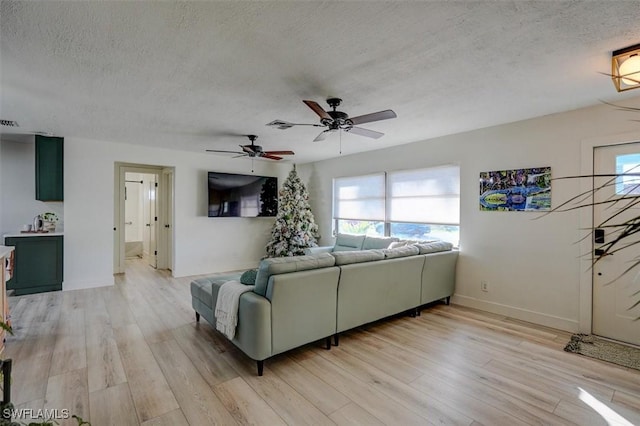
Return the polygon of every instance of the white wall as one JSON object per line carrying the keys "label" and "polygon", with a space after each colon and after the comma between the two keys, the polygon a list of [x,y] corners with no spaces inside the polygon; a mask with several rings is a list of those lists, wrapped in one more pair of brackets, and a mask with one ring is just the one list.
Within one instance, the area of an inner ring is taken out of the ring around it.
{"label": "white wall", "polygon": [[[264,247],[270,235],[273,218],[207,218],[207,171],[215,171],[251,174],[251,162],[244,159],[234,159],[209,154],[160,149],[117,143],[65,137],[64,162],[64,184],[65,202],[56,204],[64,208],[64,230],[64,290],[113,285],[114,203],[114,184],[115,162],[120,162],[175,167],[174,246],[175,258],[173,276],[184,276],[256,267],[261,257],[265,255]],[[2,141],[1,171],[2,181],[0,228],[4,232],[15,232],[21,224],[30,222],[36,214],[52,209],[51,204],[35,201],[34,145],[14,142]],[[281,185],[292,167],[291,163],[278,164],[271,162],[256,160],[254,166],[256,175],[277,176]]]}
{"label": "white wall", "polygon": [[64,216],[63,203],[57,202],[43,202],[35,200],[35,141],[33,137],[28,142],[18,142],[4,139],[0,143],[0,180],[2,184],[0,188],[0,235],[19,232],[24,224],[32,224],[35,216],[48,211],[57,213],[59,220],[56,231],[61,231],[64,227]]}
{"label": "white wall", "polygon": [[[356,175],[378,171],[408,169],[457,162],[461,167],[461,249],[454,302],[568,330],[577,330],[579,310],[579,276],[583,271],[579,259],[582,254],[577,243],[581,236],[578,213],[553,214],[536,220],[539,215],[525,212],[480,212],[478,206],[478,178],[481,171],[528,167],[551,166],[554,177],[578,174],[580,170],[580,147],[583,140],[635,131],[640,141],[640,124],[631,120],[638,117],[606,106],[598,106],[357,155],[297,166],[310,192],[313,211],[323,236],[321,244],[331,243],[331,186],[333,177]],[[175,259],[174,276],[185,276],[253,267],[263,255],[273,222],[270,218],[207,218],[206,171],[250,173],[250,161],[203,154],[65,137],[65,192],[64,213],[65,230],[64,290],[113,284],[113,238],[114,162],[125,162],[175,167]],[[21,224],[29,222],[36,214],[53,209],[51,204],[34,201],[33,145],[4,141],[0,145],[0,230],[14,233]],[[281,186],[292,165],[255,161],[255,174],[277,176]],[[579,190],[578,182],[565,181],[553,183],[553,205]],[[480,292],[480,280],[489,281],[490,292]],[[637,99],[622,104],[637,105]],[[352,143],[367,143],[350,137]]]}
{"label": "white wall", "polygon": [[[209,154],[160,149],[117,143],[65,137],[65,217],[64,290],[83,288],[113,284],[114,204],[114,162],[121,162],[175,167],[174,233],[175,243],[174,276],[185,276],[255,267],[262,256],[274,221],[269,218],[207,218],[207,171],[217,171],[250,174],[251,163],[244,159],[233,159]],[[291,164],[277,164],[264,161],[255,161],[255,174],[278,176],[280,185],[291,168]]]}
{"label": "white wall", "polygon": [[[630,120],[638,117],[603,105],[406,145],[387,149],[341,157],[298,167],[299,173],[308,186],[313,211],[322,235],[321,244],[331,244],[332,177],[351,176],[380,171],[408,169],[455,163],[461,166],[461,183],[460,254],[457,271],[455,303],[478,308],[546,325],[573,331],[578,329],[581,267],[579,240],[582,236],[578,213],[555,213],[544,217],[532,212],[485,212],[478,210],[479,173],[485,171],[546,166],[552,166],[552,177],[580,174],[580,141],[600,135],[610,135],[636,131],[640,142],[640,124]],[[580,189],[577,181],[555,181],[552,186],[552,202],[554,207]],[[480,291],[480,280],[488,280],[489,292]],[[361,143],[350,137],[352,143]]]}

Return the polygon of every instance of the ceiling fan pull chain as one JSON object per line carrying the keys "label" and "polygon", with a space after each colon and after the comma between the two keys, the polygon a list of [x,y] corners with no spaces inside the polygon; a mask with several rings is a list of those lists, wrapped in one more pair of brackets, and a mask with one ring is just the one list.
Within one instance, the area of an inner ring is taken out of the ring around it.
{"label": "ceiling fan pull chain", "polygon": [[340,130],[339,133],[339,153],[341,156],[342,152],[342,130]]}

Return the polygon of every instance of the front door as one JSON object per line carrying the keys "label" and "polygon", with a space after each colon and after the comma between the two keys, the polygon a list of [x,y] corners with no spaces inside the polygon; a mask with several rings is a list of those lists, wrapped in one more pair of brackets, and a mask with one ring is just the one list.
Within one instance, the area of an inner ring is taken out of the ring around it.
{"label": "front door", "polygon": [[[594,334],[624,342],[640,345],[640,320],[636,320],[640,315],[640,304],[632,308],[636,301],[640,300],[640,265],[625,273],[634,263],[640,261],[640,235],[634,234],[625,237],[609,249],[615,252],[603,256],[601,251],[624,232],[625,228],[622,224],[634,218],[640,218],[640,149],[640,142],[599,147],[594,148],[594,175],[620,175],[616,177],[594,177],[593,213],[594,227],[593,308],[592,330]],[[631,173],[639,174],[632,177]]]}

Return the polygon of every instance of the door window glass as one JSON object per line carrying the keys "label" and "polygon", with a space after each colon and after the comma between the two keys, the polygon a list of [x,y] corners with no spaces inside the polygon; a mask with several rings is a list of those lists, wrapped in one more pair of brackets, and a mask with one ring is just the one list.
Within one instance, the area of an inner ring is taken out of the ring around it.
{"label": "door window glass", "polygon": [[640,196],[640,154],[634,154],[616,155],[616,195],[626,196],[627,195]]}

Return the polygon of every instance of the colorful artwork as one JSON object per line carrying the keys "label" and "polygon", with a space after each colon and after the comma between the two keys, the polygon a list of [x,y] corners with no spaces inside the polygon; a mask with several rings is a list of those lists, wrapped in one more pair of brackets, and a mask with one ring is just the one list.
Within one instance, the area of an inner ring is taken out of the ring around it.
{"label": "colorful artwork", "polygon": [[541,168],[521,169],[485,172],[480,172],[480,195],[479,200],[480,210],[487,211],[547,211],[551,209],[551,167],[542,167]]}

